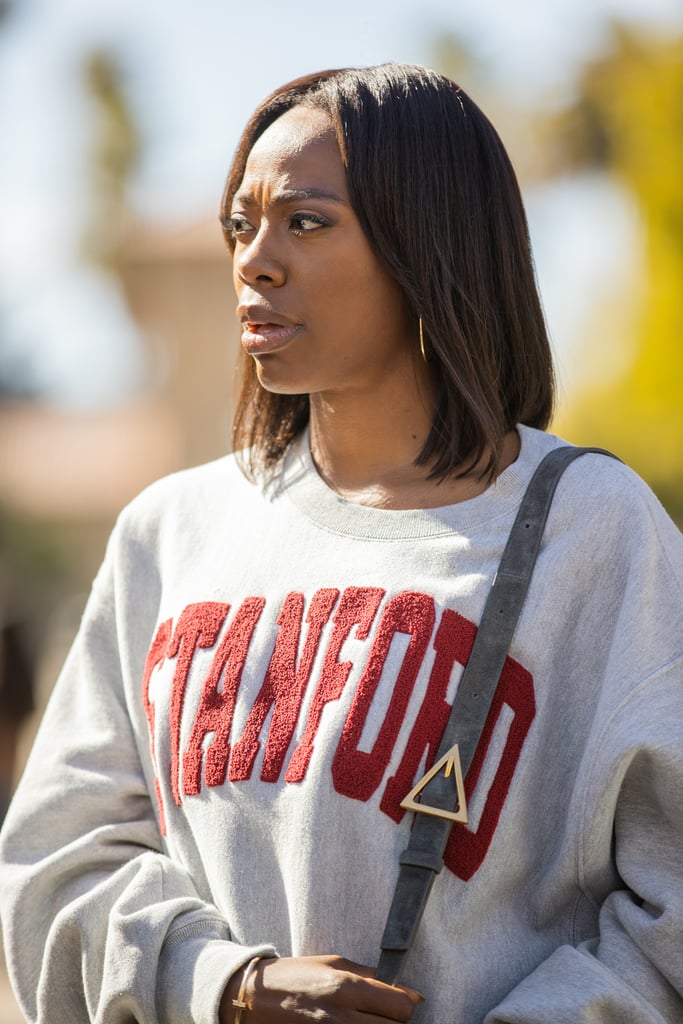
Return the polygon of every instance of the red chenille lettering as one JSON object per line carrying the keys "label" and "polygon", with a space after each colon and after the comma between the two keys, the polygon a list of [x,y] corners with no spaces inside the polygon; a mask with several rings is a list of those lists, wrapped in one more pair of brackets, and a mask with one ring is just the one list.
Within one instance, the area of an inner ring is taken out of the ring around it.
{"label": "red chenille lettering", "polygon": [[[206,759],[204,775],[207,786],[219,786],[225,782],[228,760],[230,752],[229,739],[236,697],[253,633],[265,604],[265,598],[249,597],[240,606],[219,645],[203,687],[202,695],[194,720],[188,745],[183,757],[183,792],[189,796],[200,793],[202,760]],[[205,754],[203,746],[204,737],[213,732],[213,739]]]}
{"label": "red chenille lettering", "polygon": [[166,659],[172,631],[172,619],[169,619],[159,625],[158,629],[147,655],[143,676],[142,685],[143,701],[149,728],[151,757],[155,772],[155,790],[158,808],[161,834],[166,836],[166,827],[165,814],[158,775],[155,751],[155,708],[149,697],[149,693],[151,678],[154,669]]}
{"label": "red chenille lettering", "polygon": [[[520,757],[523,744],[535,715],[536,709],[532,675],[521,665],[508,655],[475,753],[465,779],[466,795],[468,802],[474,793],[503,705],[507,705],[514,714],[503,751],[487,796],[476,831],[458,823],[453,824],[444,855],[445,865],[459,877],[466,881],[478,870],[490,846]],[[380,805],[383,811],[399,823],[404,815],[399,803],[415,784],[417,773],[426,751],[425,771],[432,767],[450,712],[450,705],[444,700],[454,662],[466,665],[476,634],[476,626],[448,608],[444,613],[434,640],[436,657],[425,696],[396,774],[388,780]]]}
{"label": "red chenille lettering", "polygon": [[389,778],[379,807],[397,822],[401,822],[404,813],[399,804],[414,786],[417,773],[426,751],[427,755],[425,771],[432,766],[452,707],[445,700],[454,663],[464,664],[467,660],[476,634],[474,625],[454,611],[447,609],[443,612],[433,643],[436,654],[423,702],[417,716],[396,774]]}
{"label": "red chenille lettering", "polygon": [[171,788],[175,803],[180,807],[181,799],[179,784],[180,742],[181,722],[185,691],[192,661],[197,648],[211,648],[215,643],[230,605],[217,602],[202,602],[187,606],[180,616],[173,638],[169,646],[168,658],[178,657],[172,687],[170,714],[171,752]]}
{"label": "red chenille lettering", "polygon": [[[384,609],[366,665],[351,706],[332,765],[334,786],[339,793],[365,802],[380,785],[404,719],[409,700],[432,633],[435,621],[434,598],[422,593],[403,592],[391,599]],[[395,633],[410,635],[410,641],[395,679],[392,695],[385,717],[371,751],[367,752],[357,748],[380,680]]]}
{"label": "red chenille lettering", "polygon": [[385,591],[379,588],[359,587],[349,587],[343,593],[333,619],[334,626],[312,702],[303,736],[293,753],[285,775],[286,782],[299,782],[304,778],[314,747],[314,741],[325,705],[332,701],[339,700],[353,665],[351,661],[339,662],[338,657],[344,642],[349,636],[354,626],[356,639],[366,639]]}
{"label": "red chenille lettering", "polygon": [[339,594],[338,589],[321,589],[313,595],[306,619],[308,630],[303,652],[297,666],[304,608],[304,594],[294,593],[287,595],[278,619],[279,632],[263,683],[246,723],[242,737],[234,744],[230,760],[229,777],[232,782],[250,778],[254,761],[260,746],[259,737],[268,712],[273,708],[261,773],[262,781],[276,782],[279,777],[296,725],[304,692],[307,686],[323,628],[328,621]]}
{"label": "red chenille lettering", "polygon": [[459,823],[454,824],[444,854],[444,864],[456,875],[466,881],[471,878],[483,862],[491,843],[520,758],[522,748],[534,718],[536,709],[532,675],[520,664],[508,656],[505,663],[481,738],[465,780],[466,797],[469,801],[475,789],[491,740],[494,730],[504,704],[510,708],[514,715],[496,773],[490,787],[476,832]]}

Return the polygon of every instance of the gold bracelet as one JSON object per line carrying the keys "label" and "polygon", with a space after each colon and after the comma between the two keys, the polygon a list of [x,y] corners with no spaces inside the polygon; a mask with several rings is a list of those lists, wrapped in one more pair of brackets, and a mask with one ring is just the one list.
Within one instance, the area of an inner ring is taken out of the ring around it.
{"label": "gold bracelet", "polygon": [[248,963],[244,969],[240,986],[237,998],[232,1000],[232,1004],[235,1009],[235,1013],[234,1024],[240,1024],[242,1014],[243,1010],[248,1008],[245,999],[247,981],[256,965],[262,958],[261,956],[254,956]]}

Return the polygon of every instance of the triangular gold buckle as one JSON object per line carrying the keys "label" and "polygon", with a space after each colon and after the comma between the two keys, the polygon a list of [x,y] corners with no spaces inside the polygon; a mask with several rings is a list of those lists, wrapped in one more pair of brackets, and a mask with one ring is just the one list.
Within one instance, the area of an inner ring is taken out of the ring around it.
{"label": "triangular gold buckle", "polygon": [[[468,817],[464,784],[458,744],[455,744],[443,757],[438,760],[402,801],[400,805],[403,809],[425,814],[464,824],[468,823]],[[445,765],[445,778],[453,773],[458,798],[457,811],[450,811],[424,804],[416,799],[431,779],[440,772]]]}

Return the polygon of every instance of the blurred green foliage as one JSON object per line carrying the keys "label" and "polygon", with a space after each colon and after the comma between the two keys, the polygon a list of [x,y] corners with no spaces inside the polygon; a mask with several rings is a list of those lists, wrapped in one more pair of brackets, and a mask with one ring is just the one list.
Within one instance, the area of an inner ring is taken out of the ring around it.
{"label": "blurred green foliage", "polygon": [[61,594],[64,577],[71,573],[72,556],[69,545],[56,526],[34,520],[11,510],[0,507],[0,614],[4,605],[6,618],[23,620],[36,618],[49,611],[56,598]]}
{"label": "blurred green foliage", "polygon": [[502,131],[523,183],[563,178],[587,172],[603,174],[618,186],[635,204],[642,236],[641,251],[634,255],[634,280],[615,296],[606,290],[601,307],[593,310],[577,358],[583,359],[583,372],[572,374],[577,383],[564,399],[553,427],[575,443],[601,445],[613,449],[649,483],[672,516],[683,526],[683,35],[657,36],[615,21],[610,27],[608,48],[581,68],[569,103],[555,96],[539,96],[536,109],[520,109],[512,98],[490,92],[490,77],[463,40],[445,33],[434,45],[434,66],[464,83]]}
{"label": "blurred green foliage", "polygon": [[[611,51],[586,66],[581,77],[575,104],[556,118],[554,138],[558,140],[564,171],[595,167],[613,176],[635,198],[643,235],[642,272],[638,286],[619,296],[620,316],[631,319],[632,352],[615,378],[589,380],[567,405],[561,417],[563,431],[578,443],[598,443],[612,448],[648,481],[675,519],[683,524],[683,37],[653,38],[620,24],[613,25]],[[600,346],[600,318],[584,345]]]}

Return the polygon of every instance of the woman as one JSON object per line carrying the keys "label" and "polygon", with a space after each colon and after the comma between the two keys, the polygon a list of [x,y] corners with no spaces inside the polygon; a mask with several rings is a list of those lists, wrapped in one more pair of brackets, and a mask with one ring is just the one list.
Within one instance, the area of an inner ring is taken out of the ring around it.
{"label": "woman", "polygon": [[226,187],[221,218],[233,256],[243,355],[233,457],[176,475],[149,488],[121,516],[6,825],[3,844],[3,915],[11,971],[29,1020],[276,1024],[296,1021],[562,1024],[683,1019],[681,750],[681,537],[645,486],[623,464],[588,454],[568,468],[558,487],[529,593],[466,785],[470,822],[455,825],[401,985],[375,980],[379,945],[412,819],[400,804],[431,764],[517,507],[537,463],[562,442],[546,432],[554,397],[549,347],[535,286],[523,209],[510,163],[490,123],[458,86],[424,68],[388,66],[316,74],[279,89],[260,106],[245,129]]}

